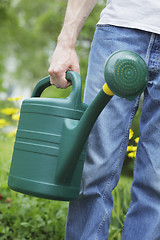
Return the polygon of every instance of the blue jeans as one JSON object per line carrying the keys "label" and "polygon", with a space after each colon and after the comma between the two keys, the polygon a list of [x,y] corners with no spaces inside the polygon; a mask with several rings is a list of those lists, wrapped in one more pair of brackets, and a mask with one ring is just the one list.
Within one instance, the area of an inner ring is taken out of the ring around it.
{"label": "blue jeans", "polygon": [[[145,60],[149,70],[149,80],[147,88],[144,93],[144,97],[140,122],[140,139],[138,145],[135,163],[133,183],[131,189],[131,196],[132,200],[127,213],[123,229],[122,240],[160,240],[160,35],[135,29],[131,29],[106,25],[99,25],[96,29],[90,52],[88,71],[85,89],[85,103],[90,104],[105,82],[103,70],[105,61],[109,55],[115,51],[122,49],[130,50],[136,52]],[[80,195],[78,200],[70,202],[66,227],[66,240],[107,240],[113,203],[112,191],[117,185],[120,175],[128,143],[129,130],[133,119],[138,108],[140,96],[131,101],[114,96],[98,118],[89,137],[88,149],[83,174]]]}

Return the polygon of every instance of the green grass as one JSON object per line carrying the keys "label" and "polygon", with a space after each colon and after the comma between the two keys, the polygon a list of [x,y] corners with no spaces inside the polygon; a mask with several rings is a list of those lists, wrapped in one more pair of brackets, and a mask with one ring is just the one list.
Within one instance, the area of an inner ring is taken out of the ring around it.
{"label": "green grass", "polygon": [[[9,189],[7,184],[10,165],[13,147],[13,140],[1,135],[0,138],[0,223],[0,240],[22,240],[29,239],[40,240],[44,239],[53,240],[60,240],[64,239],[64,233],[66,218],[68,203],[41,199],[24,195],[13,191]],[[121,236],[122,228],[124,220],[130,201],[130,187],[132,179],[122,176],[118,185],[113,193],[114,199],[114,205],[112,214],[110,231],[109,236],[109,240],[120,240]]]}
{"label": "green grass", "polygon": [[125,218],[131,199],[130,193],[130,189],[132,182],[132,178],[127,177],[122,175],[120,178],[120,180],[116,188],[114,189],[113,194],[114,202],[111,219],[111,223],[109,231],[109,240],[120,240],[121,238],[123,226]]}
{"label": "green grass", "polygon": [[13,139],[11,139],[2,134],[0,136],[0,195],[2,190],[4,191],[2,192],[6,191],[4,192],[8,191],[7,179],[9,170],[9,168],[11,160],[12,153],[13,147]]}

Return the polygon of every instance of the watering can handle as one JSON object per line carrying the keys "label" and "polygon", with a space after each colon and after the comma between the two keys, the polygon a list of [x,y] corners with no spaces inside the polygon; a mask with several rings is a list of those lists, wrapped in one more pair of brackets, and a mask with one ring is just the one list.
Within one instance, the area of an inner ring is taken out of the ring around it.
{"label": "watering can handle", "polygon": [[[67,71],[66,74],[66,78],[67,80],[72,82],[72,91],[68,97],[71,101],[73,100],[74,104],[79,104],[81,102],[81,98],[82,84],[80,75],[78,73],[71,71]],[[32,93],[32,96],[30,97],[40,97],[42,93],[47,87],[51,86],[50,80],[50,76],[47,76],[39,81],[35,87]]]}
{"label": "watering can handle", "polygon": [[50,80],[50,76],[48,76],[44,78],[39,81],[35,87],[32,93],[32,96],[30,97],[40,97],[40,96],[42,93],[47,87],[51,86]]}

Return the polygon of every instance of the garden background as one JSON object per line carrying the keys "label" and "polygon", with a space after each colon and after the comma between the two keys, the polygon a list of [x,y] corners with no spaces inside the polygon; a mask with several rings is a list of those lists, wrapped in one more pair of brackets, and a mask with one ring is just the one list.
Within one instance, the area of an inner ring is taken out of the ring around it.
{"label": "garden background", "polygon": [[[49,60],[55,48],[57,38],[62,26],[67,0],[38,0],[34,1],[30,0],[0,0],[0,240],[23,240],[27,239],[42,240],[60,240],[64,239],[64,233],[67,210],[68,203],[41,199],[27,196],[13,191],[9,189],[7,183],[15,135],[15,131],[17,126],[20,106],[23,99],[30,96],[32,90],[36,83],[42,78],[48,75]],[[111,222],[109,240],[119,240],[121,237],[122,228],[124,220],[130,201],[130,188],[132,181],[135,151],[136,147],[130,147],[130,154],[126,156],[121,178],[117,188],[113,191],[114,199],[114,205]],[[105,5],[105,0],[99,0],[96,6],[87,20],[79,36],[76,47],[79,58],[81,71],[82,84],[84,89],[88,58],[91,42],[94,33],[96,22],[98,21],[100,13]],[[45,90],[42,96],[49,97],[66,97],[70,93],[71,88],[64,90],[56,89],[52,86]],[[136,146],[135,140],[139,135],[139,128],[140,108],[132,125],[133,133],[130,131],[130,145]]]}

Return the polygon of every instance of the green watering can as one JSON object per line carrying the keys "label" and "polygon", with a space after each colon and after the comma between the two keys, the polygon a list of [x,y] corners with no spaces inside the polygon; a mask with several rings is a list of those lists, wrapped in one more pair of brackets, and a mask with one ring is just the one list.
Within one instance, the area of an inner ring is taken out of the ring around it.
{"label": "green watering can", "polygon": [[108,59],[105,64],[104,73],[106,82],[103,87],[93,101],[89,107],[81,101],[81,79],[79,74],[71,71],[66,72],[66,79],[72,81],[72,92],[66,99],[48,98],[39,98],[44,89],[51,85],[49,76],[39,81],[32,93],[32,97],[23,101],[17,133],[14,148],[8,183],[9,187],[14,190],[19,192],[37,197],[56,200],[63,200],[68,201],[76,199],[79,195],[81,178],[85,156],[88,136],[96,120],[103,109],[113,96],[113,93],[121,97],[131,100],[143,92],[147,85],[148,79],[148,72],[146,64],[140,56],[133,52],[124,50],[113,53]]}

